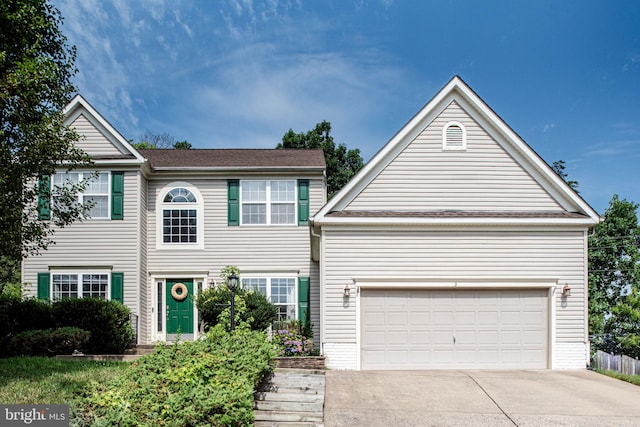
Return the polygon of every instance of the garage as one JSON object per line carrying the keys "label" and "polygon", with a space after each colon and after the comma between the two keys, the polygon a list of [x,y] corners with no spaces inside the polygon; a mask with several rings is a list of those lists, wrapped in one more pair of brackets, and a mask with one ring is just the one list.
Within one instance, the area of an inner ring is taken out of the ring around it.
{"label": "garage", "polygon": [[360,310],[361,340],[360,351],[361,369],[375,370],[424,369],[546,369],[548,365],[549,322],[547,289],[476,290],[374,289],[362,288],[360,296]]}

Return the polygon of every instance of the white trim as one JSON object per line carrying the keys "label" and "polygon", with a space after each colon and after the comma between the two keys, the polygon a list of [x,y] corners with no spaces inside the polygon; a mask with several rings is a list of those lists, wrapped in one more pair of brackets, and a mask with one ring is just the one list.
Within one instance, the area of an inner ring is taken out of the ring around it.
{"label": "white trim", "polygon": [[472,217],[357,217],[325,217],[320,220],[315,220],[313,224],[322,226],[329,225],[441,225],[542,225],[565,225],[586,226],[594,224],[593,220],[587,217],[583,218],[546,218],[542,217],[538,218],[510,217],[505,218],[499,217],[486,217],[482,218]]}
{"label": "white trim", "polygon": [[[450,121],[443,126],[442,131],[442,149],[449,151],[462,151],[466,150],[467,144],[467,138],[466,127],[461,123],[457,121]],[[447,137],[447,133],[448,129],[453,126],[460,127],[462,134],[462,139],[461,146],[455,146],[449,145]]]}
{"label": "white trim", "polygon": [[[196,186],[184,181],[175,181],[167,184],[158,190],[156,197],[156,249],[161,250],[200,250],[204,249],[204,198]],[[190,191],[195,195],[198,202],[185,204],[175,203],[176,208],[188,209],[196,209],[197,243],[165,243],[163,240],[163,210],[168,205],[163,202],[165,195],[174,188],[184,188]]]}

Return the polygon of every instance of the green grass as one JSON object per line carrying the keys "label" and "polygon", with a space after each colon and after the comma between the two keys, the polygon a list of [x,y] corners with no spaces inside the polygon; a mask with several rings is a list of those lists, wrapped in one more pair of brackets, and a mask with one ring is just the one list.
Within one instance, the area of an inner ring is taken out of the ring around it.
{"label": "green grass", "polygon": [[616,371],[604,370],[596,370],[598,373],[614,378],[621,380],[640,386],[640,375],[634,375],[624,374]]}
{"label": "green grass", "polygon": [[31,357],[17,357],[15,358],[0,359],[0,403],[5,404],[68,404],[73,398],[83,391],[89,382],[93,380],[102,383],[114,378],[127,367],[129,363],[119,362],[64,361],[49,358]]}

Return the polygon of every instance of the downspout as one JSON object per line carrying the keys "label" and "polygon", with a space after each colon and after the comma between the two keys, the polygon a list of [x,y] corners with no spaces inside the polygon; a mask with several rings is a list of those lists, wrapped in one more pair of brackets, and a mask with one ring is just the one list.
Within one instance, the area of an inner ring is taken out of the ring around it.
{"label": "downspout", "polygon": [[324,356],[325,330],[324,326],[325,324],[325,320],[324,299],[325,299],[323,282],[324,280],[324,273],[322,252],[321,248],[322,240],[322,235],[314,232],[315,226],[315,222],[313,218],[309,218],[310,233],[312,243],[314,238],[318,240],[318,252],[319,274],[319,295],[320,323],[319,327],[320,331],[320,354]]}

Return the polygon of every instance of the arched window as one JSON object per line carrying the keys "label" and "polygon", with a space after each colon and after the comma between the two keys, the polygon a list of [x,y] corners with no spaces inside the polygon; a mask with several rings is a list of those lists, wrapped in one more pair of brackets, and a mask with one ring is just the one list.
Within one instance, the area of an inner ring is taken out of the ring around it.
{"label": "arched window", "polygon": [[442,135],[443,145],[443,150],[466,150],[466,130],[462,124],[458,122],[449,122],[444,126]]}
{"label": "arched window", "polygon": [[167,192],[163,198],[162,215],[162,242],[166,244],[198,244],[198,201],[193,192],[188,189],[181,187],[176,187]]}

